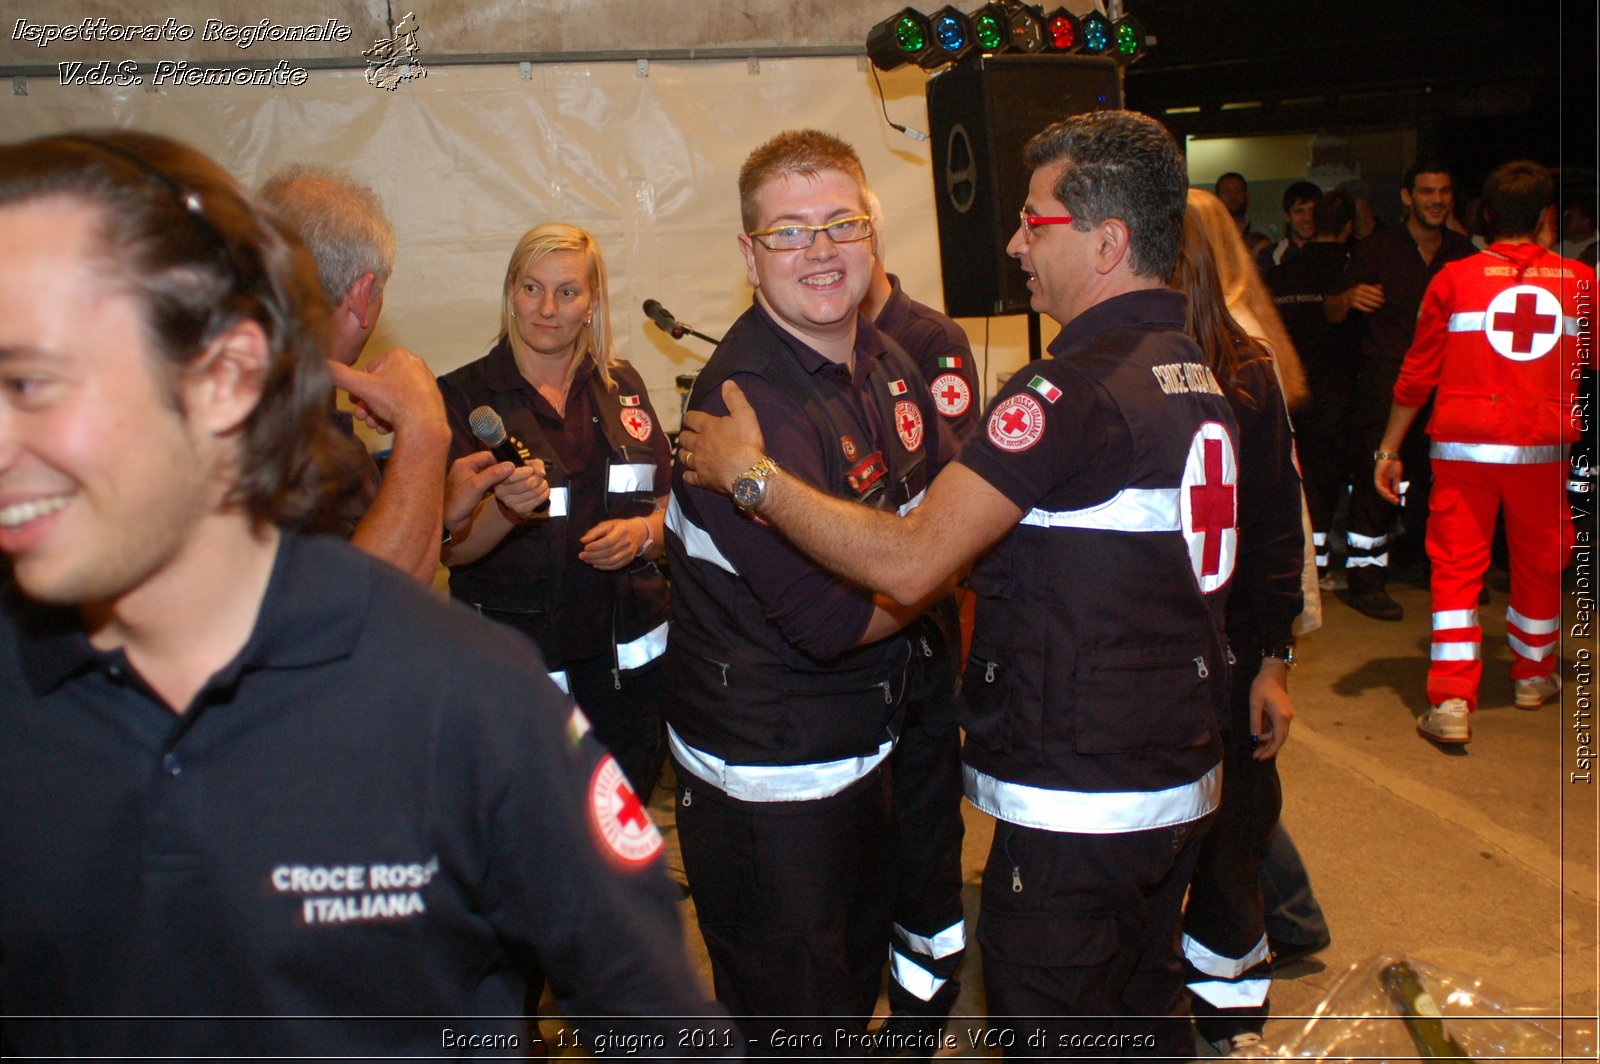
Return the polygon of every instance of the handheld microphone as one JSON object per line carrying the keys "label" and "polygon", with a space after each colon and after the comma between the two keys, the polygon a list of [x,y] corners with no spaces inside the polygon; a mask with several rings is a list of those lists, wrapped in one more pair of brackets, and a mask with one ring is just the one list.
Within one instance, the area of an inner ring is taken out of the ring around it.
{"label": "handheld microphone", "polygon": [[643,311],[659,328],[677,337],[682,335],[682,328],[673,315],[654,299],[644,301]]}
{"label": "handheld microphone", "polygon": [[526,464],[522,456],[509,439],[501,416],[491,406],[481,405],[471,411],[468,418],[469,426],[474,435],[499,461],[522,465]]}
{"label": "handheld microphone", "polygon": [[[472,410],[468,417],[469,426],[474,435],[498,460],[520,466],[527,464],[521,454],[510,440],[501,417],[493,408],[487,405],[482,405]],[[552,500],[547,499],[537,507],[529,517],[548,517]]]}

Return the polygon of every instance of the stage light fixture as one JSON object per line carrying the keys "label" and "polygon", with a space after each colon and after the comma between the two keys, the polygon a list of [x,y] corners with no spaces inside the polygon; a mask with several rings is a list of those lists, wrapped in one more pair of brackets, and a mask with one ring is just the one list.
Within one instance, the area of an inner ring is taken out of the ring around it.
{"label": "stage light fixture", "polygon": [[1000,3],[990,3],[973,12],[971,16],[977,46],[985,53],[998,53],[1009,50],[1010,26],[1005,8]]}
{"label": "stage light fixture", "polygon": [[1100,12],[1090,12],[1082,17],[1080,24],[1081,50],[1087,54],[1097,55],[1106,53],[1112,46],[1112,26],[1108,19]]}
{"label": "stage light fixture", "polygon": [[869,32],[866,44],[869,60],[879,69],[887,71],[909,63],[918,63],[934,46],[931,28],[926,17],[919,12],[908,7],[873,26]]}
{"label": "stage light fixture", "polygon": [[1008,11],[1009,40],[1012,48],[1017,52],[1034,53],[1044,51],[1048,43],[1045,23],[1041,10],[1019,4],[1010,7]]}
{"label": "stage light fixture", "polygon": [[964,13],[953,6],[945,6],[929,16],[929,20],[934,46],[919,62],[924,69],[931,69],[943,64],[956,62],[972,50],[975,44],[975,33],[971,19]]}
{"label": "stage light fixture", "polygon": [[1050,50],[1056,52],[1072,52],[1080,47],[1081,30],[1078,18],[1063,7],[1056,10],[1046,18],[1046,34]]}
{"label": "stage light fixture", "polygon": [[1144,56],[1146,49],[1146,42],[1144,28],[1136,19],[1129,15],[1118,19],[1113,26],[1113,38],[1117,62],[1128,64],[1136,61]]}

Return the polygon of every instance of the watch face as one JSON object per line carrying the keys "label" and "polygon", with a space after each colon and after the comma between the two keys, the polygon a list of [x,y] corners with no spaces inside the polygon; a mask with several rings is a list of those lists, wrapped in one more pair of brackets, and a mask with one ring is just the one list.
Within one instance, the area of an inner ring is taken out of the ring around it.
{"label": "watch face", "polygon": [[760,501],[764,492],[765,482],[755,477],[742,476],[734,482],[732,490],[732,497],[736,505],[743,509],[753,509]]}

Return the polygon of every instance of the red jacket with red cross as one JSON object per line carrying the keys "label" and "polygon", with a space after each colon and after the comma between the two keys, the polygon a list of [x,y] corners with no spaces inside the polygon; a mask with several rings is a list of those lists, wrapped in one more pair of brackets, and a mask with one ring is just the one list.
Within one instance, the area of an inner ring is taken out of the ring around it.
{"label": "red jacket with red cross", "polygon": [[1534,244],[1496,243],[1477,255],[1445,265],[1432,281],[1422,301],[1415,335],[1393,392],[1396,403],[1420,408],[1436,386],[1438,393],[1428,431],[1435,442],[1537,447],[1567,443],[1578,437],[1576,398],[1580,324],[1585,335],[1582,347],[1591,351],[1595,271]]}

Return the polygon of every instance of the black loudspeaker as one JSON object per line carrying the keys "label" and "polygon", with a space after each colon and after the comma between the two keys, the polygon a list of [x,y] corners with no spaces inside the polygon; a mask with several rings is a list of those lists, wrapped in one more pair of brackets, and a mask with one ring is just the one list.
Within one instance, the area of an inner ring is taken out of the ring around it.
{"label": "black loudspeaker", "polygon": [[1030,173],[1022,158],[1026,141],[1048,125],[1070,115],[1123,106],[1118,65],[1103,57],[1005,54],[966,60],[930,79],[926,88],[946,313],[960,318],[1026,313],[1030,305],[1024,275],[1006,253],[1006,245],[1018,227],[1018,212],[1025,203]]}

